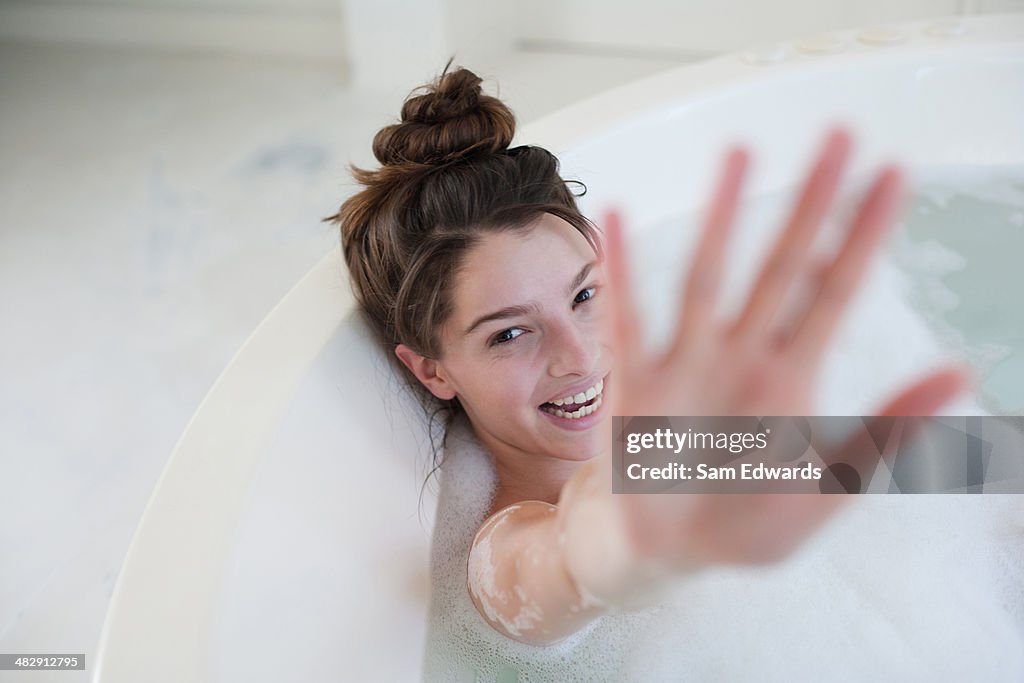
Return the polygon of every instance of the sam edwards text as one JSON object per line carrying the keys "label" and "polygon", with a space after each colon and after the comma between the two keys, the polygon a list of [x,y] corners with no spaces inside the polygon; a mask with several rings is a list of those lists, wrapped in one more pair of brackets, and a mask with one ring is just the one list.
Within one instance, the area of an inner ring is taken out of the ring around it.
{"label": "sam edwards text", "polygon": [[712,466],[702,463],[692,467],[675,462],[663,467],[645,467],[637,463],[629,464],[626,472],[628,479],[635,480],[657,479],[682,480],[692,479],[697,480],[768,480],[772,479],[789,480],[821,480],[822,469],[809,463],[796,466],[768,466],[763,463],[744,463],[738,467],[732,466]]}

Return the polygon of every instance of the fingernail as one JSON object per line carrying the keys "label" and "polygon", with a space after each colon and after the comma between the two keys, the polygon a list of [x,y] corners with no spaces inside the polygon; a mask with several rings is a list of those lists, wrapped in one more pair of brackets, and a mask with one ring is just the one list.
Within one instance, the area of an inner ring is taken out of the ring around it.
{"label": "fingernail", "polygon": [[731,165],[745,164],[749,162],[750,154],[746,147],[737,145],[731,148],[728,155],[728,163]]}
{"label": "fingernail", "polygon": [[896,201],[902,196],[904,185],[904,174],[902,170],[898,165],[890,163],[885,165],[880,174],[880,181],[883,187],[886,201]]}
{"label": "fingernail", "polygon": [[841,144],[848,148],[848,147],[852,146],[853,141],[852,134],[848,128],[844,125],[838,124],[834,124],[830,130],[828,136],[828,142],[831,144]]}
{"label": "fingernail", "polygon": [[959,363],[953,367],[960,377],[966,389],[972,393],[978,393],[981,388],[980,383],[972,367],[965,363]]}
{"label": "fingernail", "polygon": [[844,164],[852,145],[851,137],[844,129],[834,129],[829,134],[822,151],[821,163],[823,170],[832,171],[836,171]]}
{"label": "fingernail", "polygon": [[828,142],[829,146],[839,148],[845,153],[851,146],[852,142],[851,137],[848,132],[843,129],[835,129],[829,134]]}

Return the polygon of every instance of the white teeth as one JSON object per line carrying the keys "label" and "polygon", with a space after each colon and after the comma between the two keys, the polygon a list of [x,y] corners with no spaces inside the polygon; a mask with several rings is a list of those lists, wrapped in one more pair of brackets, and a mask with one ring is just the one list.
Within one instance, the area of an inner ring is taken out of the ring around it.
{"label": "white teeth", "polygon": [[559,409],[555,409],[547,407],[542,408],[545,412],[549,412],[559,417],[570,419],[578,419],[591,414],[601,406],[603,400],[599,395],[596,401],[591,405],[582,407],[570,413],[564,411]]}
{"label": "white teeth", "polygon": [[566,404],[581,403],[592,399],[602,393],[603,389],[603,378],[597,384],[589,388],[584,392],[580,392],[574,395],[551,401],[554,405],[559,406]]}

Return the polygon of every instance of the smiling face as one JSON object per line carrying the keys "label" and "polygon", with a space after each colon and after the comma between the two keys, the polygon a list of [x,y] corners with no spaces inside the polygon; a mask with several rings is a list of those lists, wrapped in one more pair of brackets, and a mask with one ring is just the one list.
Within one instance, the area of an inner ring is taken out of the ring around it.
{"label": "smiling face", "polygon": [[[601,264],[587,240],[565,220],[545,213],[528,230],[489,234],[468,254],[454,287],[454,309],[442,332],[442,359],[414,368],[400,350],[399,355],[434,395],[445,400],[457,395],[483,444],[498,458],[524,454],[576,461],[588,460],[609,446],[606,433],[597,427],[606,419],[607,406],[597,394],[612,365],[611,348],[600,319],[606,278]],[[545,405],[572,396],[572,404]],[[580,417],[564,416],[567,409]],[[590,403],[580,411],[576,403]]]}

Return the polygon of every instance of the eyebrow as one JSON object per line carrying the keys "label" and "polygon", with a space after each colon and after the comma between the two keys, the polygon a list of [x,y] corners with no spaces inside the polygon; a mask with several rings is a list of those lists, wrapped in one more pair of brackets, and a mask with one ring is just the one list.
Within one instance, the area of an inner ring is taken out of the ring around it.
{"label": "eyebrow", "polygon": [[[538,312],[539,308],[534,301],[529,304],[509,306],[482,316],[473,322],[466,330],[464,335],[469,336],[479,325],[496,320],[527,315]],[[573,292],[585,280],[595,263],[591,262],[583,266],[566,289],[567,296]]]}

